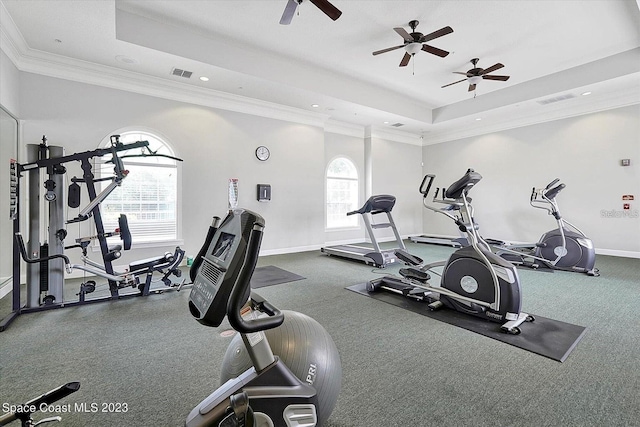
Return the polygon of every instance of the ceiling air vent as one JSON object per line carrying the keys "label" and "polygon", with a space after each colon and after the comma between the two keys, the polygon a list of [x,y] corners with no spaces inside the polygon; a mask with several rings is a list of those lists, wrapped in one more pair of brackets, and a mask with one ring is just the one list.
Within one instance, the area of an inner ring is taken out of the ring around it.
{"label": "ceiling air vent", "polygon": [[404,126],[404,124],[402,123],[398,123],[400,122],[392,124],[389,126],[398,127]]}
{"label": "ceiling air vent", "polygon": [[194,72],[188,71],[186,71],[178,68],[174,68],[171,73],[172,75],[186,78],[190,78],[193,73]]}
{"label": "ceiling air vent", "polygon": [[565,94],[537,101],[538,103],[542,105],[546,105],[548,104],[562,101],[576,97],[574,94],[568,93],[566,94]]}

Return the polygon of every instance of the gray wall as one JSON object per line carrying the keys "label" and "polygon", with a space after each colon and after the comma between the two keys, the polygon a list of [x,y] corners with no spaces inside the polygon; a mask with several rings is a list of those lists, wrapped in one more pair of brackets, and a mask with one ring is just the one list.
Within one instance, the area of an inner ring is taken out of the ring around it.
{"label": "gray wall", "polygon": [[[541,234],[555,226],[555,221],[543,211],[529,206],[529,198],[532,187],[542,187],[556,177],[567,185],[557,198],[564,217],[579,227],[593,240],[598,252],[626,256],[640,256],[640,217],[607,218],[602,215],[603,210],[621,212],[623,207],[622,195],[630,194],[635,196],[635,201],[630,202],[632,214],[640,209],[640,104],[626,107],[570,118],[423,147],[424,173],[436,173],[436,186],[447,186],[463,175],[467,168],[472,168],[483,175],[483,180],[470,192],[482,236],[522,242],[537,241]],[[455,225],[444,216],[424,210],[424,231],[441,235],[456,235]],[[624,158],[631,158],[631,167],[622,167],[619,161]]]}

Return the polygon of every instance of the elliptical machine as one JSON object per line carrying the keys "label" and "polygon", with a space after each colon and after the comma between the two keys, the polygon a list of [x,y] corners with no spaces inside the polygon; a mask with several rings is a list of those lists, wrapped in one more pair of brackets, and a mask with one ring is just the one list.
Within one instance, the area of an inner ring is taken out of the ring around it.
{"label": "elliptical machine", "polygon": [[[283,313],[250,289],[250,280],[257,261],[265,222],[258,214],[242,209],[232,209],[222,222],[215,216],[203,247],[196,258],[190,272],[194,280],[189,299],[189,310],[196,320],[205,326],[218,327],[226,315],[233,329],[239,332],[243,342],[242,349],[231,345],[227,351],[236,356],[243,350],[250,359],[250,367],[225,382],[191,411],[185,423],[186,427],[201,426],[230,427],[235,426],[283,427],[320,425],[328,418],[336,403],[341,383],[341,364],[335,344],[324,328],[310,318],[295,312]],[[270,345],[272,335],[277,335],[286,350],[280,351]],[[225,363],[238,364],[238,359],[225,357]],[[231,370],[223,367],[223,372]]]}
{"label": "elliptical machine", "polygon": [[599,270],[595,267],[595,250],[592,241],[579,229],[561,216],[556,197],[566,186],[562,183],[558,184],[559,179],[555,179],[543,188],[533,188],[530,198],[530,204],[535,208],[546,210],[548,215],[552,215],[557,223],[557,228],[543,234],[537,243],[519,244],[512,244],[493,239],[485,239],[492,246],[496,254],[515,264],[533,268],[537,268],[541,265],[551,269],[585,273],[590,276],[599,276]]}
{"label": "elliptical machine", "polygon": [[[467,237],[469,246],[458,249],[450,256],[448,260],[426,264],[419,258],[403,251],[397,251],[396,255],[411,267],[400,269],[401,278],[388,276],[367,282],[367,291],[372,292],[384,290],[429,303],[428,307],[433,310],[446,307],[494,322],[501,323],[501,330],[514,335],[521,333],[520,325],[526,321],[535,321],[534,317],[521,311],[522,300],[520,283],[516,267],[502,258],[494,254],[478,234],[476,226],[473,221],[473,213],[468,193],[483,177],[470,168],[465,175],[447,188],[442,199],[434,197],[434,202],[443,203],[448,206],[442,209],[427,205],[426,199],[436,175],[425,175],[419,190],[423,195],[423,204],[426,208],[451,218]],[[439,285],[433,285],[428,282],[438,266],[443,268]],[[458,216],[450,212],[459,212],[468,222],[467,224]]]}

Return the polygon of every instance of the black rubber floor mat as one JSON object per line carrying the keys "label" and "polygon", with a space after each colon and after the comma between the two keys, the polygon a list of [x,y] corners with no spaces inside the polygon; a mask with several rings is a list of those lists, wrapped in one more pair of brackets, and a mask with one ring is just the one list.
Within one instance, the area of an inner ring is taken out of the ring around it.
{"label": "black rubber floor mat", "polygon": [[255,289],[273,285],[305,279],[305,277],[295,274],[275,266],[271,266],[256,267],[251,280],[251,288]]}
{"label": "black rubber floor mat", "polygon": [[428,317],[469,330],[528,351],[562,362],[566,359],[586,332],[587,328],[531,314],[535,317],[535,322],[525,322],[520,327],[522,333],[518,335],[508,334],[500,330],[500,324],[492,322],[446,308],[433,311],[428,308],[425,302],[410,299],[401,295],[383,291],[371,293],[366,290],[366,284],[362,283],[345,288],[346,289],[371,298],[382,301],[413,312]]}

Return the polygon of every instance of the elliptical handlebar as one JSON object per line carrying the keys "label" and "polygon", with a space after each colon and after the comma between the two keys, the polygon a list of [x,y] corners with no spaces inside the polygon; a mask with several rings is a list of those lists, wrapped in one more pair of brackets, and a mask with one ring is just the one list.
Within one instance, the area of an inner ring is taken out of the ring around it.
{"label": "elliptical handlebar", "polygon": [[263,230],[262,226],[255,224],[249,237],[244,261],[235,283],[232,289],[227,307],[227,314],[230,325],[236,330],[242,333],[252,333],[274,328],[280,326],[284,320],[284,315],[280,310],[263,299],[254,294],[251,297],[254,304],[260,311],[268,314],[268,317],[263,317],[247,320],[242,315],[242,309],[246,302],[247,296],[247,291],[250,290],[250,282],[258,257]]}
{"label": "elliptical handlebar", "polygon": [[555,198],[559,192],[563,190],[566,186],[566,185],[562,183],[551,189],[545,191],[544,194],[545,197],[551,200]]}
{"label": "elliptical handlebar", "polygon": [[555,179],[548,184],[545,188],[545,190],[548,190],[549,189],[558,182],[559,182],[559,179],[557,178]]}
{"label": "elliptical handlebar", "polygon": [[[424,198],[426,198],[429,192],[434,179],[435,179],[435,175],[430,174],[426,174],[428,175],[425,175],[419,188],[419,192],[422,193]],[[436,196],[437,198],[437,194],[436,192]]]}

